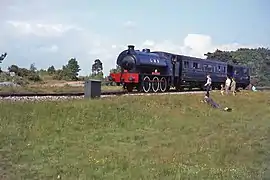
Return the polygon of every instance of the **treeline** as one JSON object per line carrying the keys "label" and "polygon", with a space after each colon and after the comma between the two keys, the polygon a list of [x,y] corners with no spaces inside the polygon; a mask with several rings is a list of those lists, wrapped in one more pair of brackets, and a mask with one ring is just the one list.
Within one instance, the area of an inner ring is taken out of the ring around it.
{"label": "treeline", "polygon": [[[225,51],[217,50],[214,52],[209,52],[204,55],[209,59],[213,59],[218,60],[225,62],[249,66],[251,69],[251,74],[253,83],[262,86],[270,86],[270,50],[266,48],[257,48],[251,49],[245,48],[241,48],[235,51]],[[103,68],[103,62],[99,59],[94,60],[92,67],[88,67],[91,69],[91,73],[87,76],[83,76],[79,77],[78,74],[81,69],[76,58],[70,58],[65,66],[64,64],[61,69],[56,69],[53,65],[45,69],[38,70],[33,63],[29,69],[21,68],[16,65],[11,65],[8,69],[9,73],[13,72],[17,76],[25,78],[30,81],[36,81],[34,82],[42,81],[42,75],[48,75],[52,77],[52,79],[59,80],[70,80],[75,81],[79,80],[94,79],[105,80],[108,78],[104,77]],[[116,65],[116,68],[112,68],[109,72],[120,72],[120,67]],[[5,53],[0,56],[0,63],[7,57],[7,53]]]}
{"label": "treeline", "polygon": [[22,68],[14,64],[8,67],[8,72],[10,76],[14,77],[19,77],[22,79],[30,81],[38,82],[43,80],[42,77],[42,75],[48,75],[52,76],[52,79],[59,80],[78,80],[78,73],[80,70],[77,60],[75,58],[71,58],[68,62],[67,65],[62,66],[62,68],[60,69],[55,69],[54,66],[50,66],[47,70],[42,69],[38,71],[36,67],[35,68],[35,64],[31,64],[29,69],[25,68]]}
{"label": "treeline", "polygon": [[67,65],[63,65],[61,69],[55,69],[55,67],[53,65],[49,67],[48,68],[47,70],[41,69],[39,74],[43,74],[47,73],[47,74],[52,76],[52,79],[59,80],[67,80],[75,81],[79,80],[78,75],[79,71],[81,70],[77,60],[75,59],[77,58],[72,58],[68,61]]}
{"label": "treeline", "polygon": [[[31,64],[29,69],[20,67],[14,64],[8,67],[8,72],[3,72],[0,68],[0,73],[5,75],[6,79],[1,78],[0,80],[3,81],[12,79],[16,79],[16,83],[20,78],[19,84],[23,84],[22,80],[37,82],[39,82],[43,81],[43,77],[49,76],[54,80],[59,80],[74,81],[85,80],[90,78],[93,79],[97,79],[104,80],[103,73],[103,66],[102,62],[98,59],[95,60],[93,64],[91,69],[92,73],[88,76],[78,76],[79,71],[81,70],[77,60],[75,59],[77,58],[71,58],[67,63],[66,65],[63,65],[61,69],[56,69],[53,65],[48,67],[47,69],[42,69],[38,70],[35,66],[35,64]],[[7,55],[6,53],[2,55],[0,59],[0,63],[4,60]]]}

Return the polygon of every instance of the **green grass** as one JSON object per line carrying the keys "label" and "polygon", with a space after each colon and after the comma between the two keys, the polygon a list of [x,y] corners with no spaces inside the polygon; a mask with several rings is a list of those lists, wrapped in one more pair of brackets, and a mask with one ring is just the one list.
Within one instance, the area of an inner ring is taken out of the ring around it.
{"label": "green grass", "polygon": [[70,102],[15,103],[1,102],[0,107],[1,111],[0,116],[1,127],[0,132],[1,151],[0,156],[0,179],[57,179],[58,174],[61,179],[109,179],[132,179],[136,180],[143,179],[149,180],[154,179],[170,180],[175,179],[202,179],[213,180],[222,179],[253,180],[270,178],[270,150],[270,99],[270,93],[253,92],[245,92],[237,96],[221,97],[217,94],[212,95],[217,102],[233,108],[233,112],[225,112],[211,108],[200,102],[202,95],[179,95],[118,97],[98,100],[78,100]]}

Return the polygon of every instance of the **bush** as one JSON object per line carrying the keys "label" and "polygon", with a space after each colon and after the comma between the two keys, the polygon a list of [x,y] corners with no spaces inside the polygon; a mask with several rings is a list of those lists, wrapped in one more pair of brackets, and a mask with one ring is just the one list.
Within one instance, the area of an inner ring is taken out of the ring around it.
{"label": "bush", "polygon": [[42,81],[41,77],[36,73],[32,73],[28,75],[27,78],[31,81],[37,82]]}
{"label": "bush", "polygon": [[7,74],[8,73],[3,72],[1,73],[0,74],[0,82],[11,81],[12,79],[12,77]]}

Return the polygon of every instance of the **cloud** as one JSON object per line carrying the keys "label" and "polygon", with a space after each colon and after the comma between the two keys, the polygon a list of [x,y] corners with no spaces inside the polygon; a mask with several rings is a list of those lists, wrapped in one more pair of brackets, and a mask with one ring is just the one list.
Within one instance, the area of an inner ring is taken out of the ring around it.
{"label": "cloud", "polygon": [[43,46],[39,47],[39,50],[42,52],[52,53],[56,53],[59,49],[60,48],[56,45],[53,45],[49,46]]}
{"label": "cloud", "polygon": [[147,41],[143,42],[142,46],[153,47],[155,46],[155,42],[152,40],[145,40]]}
{"label": "cloud", "polygon": [[153,51],[157,50],[161,51],[165,51],[173,53],[191,56],[203,58],[205,58],[204,54],[208,52],[212,52],[216,50],[216,49],[230,51],[236,50],[239,48],[255,48],[261,46],[259,45],[247,45],[235,43],[229,44],[215,44],[212,40],[211,36],[202,34],[189,34],[184,38],[183,43],[179,44],[172,41],[166,40],[165,40],[161,42],[156,42],[153,40],[146,40],[138,47],[136,48],[150,48],[152,52]]}
{"label": "cloud", "polygon": [[77,26],[69,24],[54,24],[38,23],[26,21],[7,21],[6,24],[7,24],[5,34],[6,34],[5,38],[2,38],[0,33],[0,50],[5,49],[8,53],[10,59],[3,62],[4,67],[1,65],[3,68],[7,68],[11,64],[17,64],[20,66],[29,67],[29,62],[36,61],[35,65],[39,68],[46,68],[51,65],[55,65],[55,67],[60,68],[67,63],[68,59],[72,57],[76,57],[80,65],[82,70],[80,73],[85,75],[90,73],[93,61],[98,58],[103,61],[105,72],[108,73],[111,68],[115,66],[115,61],[116,55],[119,50],[119,46],[113,44],[106,36],[102,36],[87,29]]}
{"label": "cloud", "polygon": [[124,23],[124,27],[130,29],[132,29],[136,27],[136,23],[133,21],[129,21],[131,20],[127,21]]}
{"label": "cloud", "polygon": [[72,25],[54,24],[33,23],[29,22],[19,21],[7,21],[7,24],[12,25],[10,26],[14,28],[11,30],[14,30],[21,35],[32,35],[39,36],[43,37],[60,36],[69,31],[76,30],[74,31],[79,31],[83,29]]}

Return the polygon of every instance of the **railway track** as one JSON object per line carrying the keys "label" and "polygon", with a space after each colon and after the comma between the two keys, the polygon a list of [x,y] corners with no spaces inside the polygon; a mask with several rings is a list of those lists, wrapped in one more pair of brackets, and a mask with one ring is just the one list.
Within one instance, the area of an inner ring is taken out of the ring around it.
{"label": "railway track", "polygon": [[[84,98],[84,93],[82,92],[68,92],[62,93],[64,92],[58,93],[41,93],[39,92],[35,93],[31,92],[17,93],[19,92],[13,93],[2,93],[4,92],[0,93],[0,100],[9,100],[13,101],[26,100],[34,101],[35,100],[53,100],[72,99],[80,99]],[[139,92],[115,91],[109,91],[101,92],[101,98],[106,97],[118,96],[123,95],[127,96],[132,95],[148,95],[177,94],[184,94],[188,92],[194,93],[196,92],[197,94],[198,90],[187,91],[181,92],[176,92],[175,90],[171,90],[171,91],[165,93],[159,92],[161,93],[143,93]]]}
{"label": "railway track", "polygon": [[[4,92],[0,92],[0,100],[11,100],[15,101],[22,100],[51,100],[72,99],[80,99],[84,98],[84,92],[69,92],[51,93],[35,92],[37,93],[29,92],[20,93],[16,92],[10,93]],[[187,90],[179,92],[175,91],[176,90],[171,90],[168,92],[148,93],[135,92],[119,91],[105,91],[101,92],[101,98],[105,97],[116,96],[125,95],[123,96],[136,95],[143,95],[147,96],[152,95],[156,95],[177,94],[188,94],[192,93],[193,94],[202,93],[206,92],[196,89],[192,89],[194,90]],[[270,90],[270,87],[258,87],[257,90],[262,91],[266,90]]]}
{"label": "railway track", "polygon": [[[84,96],[84,92],[58,92],[52,93],[36,92],[28,92],[18,93],[20,92],[9,93],[3,92],[5,93],[0,93],[0,97],[22,97],[22,96],[26,97],[37,96],[41,97],[46,96]],[[102,92],[101,95],[119,94],[124,93],[123,91],[122,91],[105,91],[107,92]]]}
{"label": "railway track", "polygon": [[[84,92],[69,92],[51,93],[38,92],[34,93],[33,92],[29,92],[17,93],[19,92],[13,93],[2,93],[4,92],[0,93],[0,101],[6,100],[15,101],[38,101],[55,100],[59,100],[78,99],[83,99],[84,97]],[[112,96],[124,94],[126,92],[120,91],[107,91],[101,93],[101,97],[103,96],[107,97],[108,96]]]}
{"label": "railway track", "polygon": [[[56,92],[52,93],[38,92],[0,92],[0,97],[22,97],[22,96],[26,97],[37,96],[41,97],[46,96],[84,96],[84,92]],[[118,90],[119,91],[105,91],[101,92],[101,95],[115,95],[132,94],[161,94],[173,92],[177,92],[178,91],[172,90],[171,90],[168,92],[147,93],[143,93],[134,91],[135,92],[130,92]],[[194,90],[186,90],[182,92],[195,91],[199,91],[196,89],[192,89]]]}

